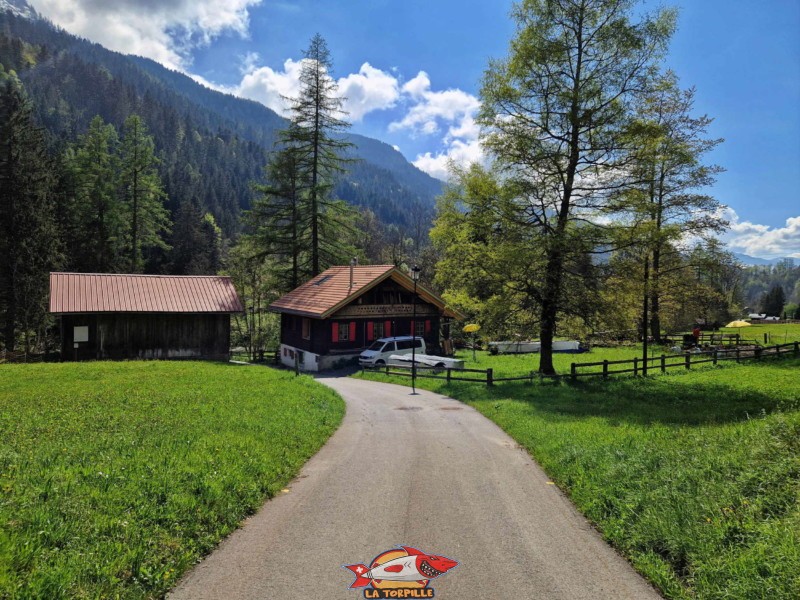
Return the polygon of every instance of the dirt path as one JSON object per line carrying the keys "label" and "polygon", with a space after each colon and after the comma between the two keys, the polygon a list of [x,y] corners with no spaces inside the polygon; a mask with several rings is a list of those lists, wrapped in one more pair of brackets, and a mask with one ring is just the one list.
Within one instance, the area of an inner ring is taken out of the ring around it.
{"label": "dirt path", "polygon": [[363,591],[347,589],[354,578],[342,565],[368,562],[379,553],[402,544],[455,559],[460,565],[431,583],[438,599],[465,599],[644,599],[661,597],[608,546],[524,451],[493,423],[461,402],[425,391],[412,396],[408,388],[347,378],[320,379],[340,393],[347,402],[347,414],[341,428],[307,465],[287,492],[270,501],[185,578],[170,597],[176,599],[250,599],[265,600],[315,598],[362,599]]}

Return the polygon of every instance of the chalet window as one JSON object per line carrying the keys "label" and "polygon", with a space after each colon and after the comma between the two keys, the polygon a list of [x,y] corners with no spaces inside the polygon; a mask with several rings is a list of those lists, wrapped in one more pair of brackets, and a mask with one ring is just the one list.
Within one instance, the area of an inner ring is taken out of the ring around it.
{"label": "chalet window", "polygon": [[305,340],[311,340],[311,320],[308,318],[302,318],[302,338]]}
{"label": "chalet window", "polygon": [[385,322],[374,322],[373,325],[373,331],[374,339],[379,339],[385,336],[384,330]]}
{"label": "chalet window", "polygon": [[350,334],[350,328],[346,324],[342,323],[338,325],[338,341],[343,342],[350,341],[349,332]]}
{"label": "chalet window", "polygon": [[415,333],[416,337],[424,337],[425,331],[425,321],[416,321],[415,324]]}

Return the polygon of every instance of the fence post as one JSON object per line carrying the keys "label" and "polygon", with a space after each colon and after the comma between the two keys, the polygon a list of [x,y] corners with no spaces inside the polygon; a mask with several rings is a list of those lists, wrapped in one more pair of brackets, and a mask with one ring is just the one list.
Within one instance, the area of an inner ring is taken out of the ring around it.
{"label": "fence post", "polygon": [[576,363],[572,362],[574,363],[571,363],[571,377],[573,381],[575,381],[577,377],[576,367]]}
{"label": "fence post", "polygon": [[713,354],[713,365],[716,366],[718,362],[718,350],[716,349],[714,349]]}
{"label": "fence post", "polygon": [[532,370],[530,372],[530,381],[531,385],[533,384],[535,375],[536,372]]}
{"label": "fence post", "polygon": [[661,371],[662,373],[666,373],[666,365],[665,358],[666,360],[666,355],[662,353],[661,357],[660,358],[660,363]]}
{"label": "fence post", "polygon": [[296,351],[295,354],[295,363],[294,368],[295,372],[295,376],[299,376],[299,355]]}
{"label": "fence post", "polygon": [[794,344],[794,351],[795,355],[800,355],[800,343],[799,341],[795,341]]}
{"label": "fence post", "polygon": [[493,386],[493,370],[492,368],[488,368],[486,373],[487,375],[487,386]]}
{"label": "fence post", "polygon": [[449,368],[446,368],[446,378],[448,385],[451,381],[451,368],[447,367]]}
{"label": "fence post", "polygon": [[780,354],[780,345],[776,344],[775,348],[776,354],[776,356],[779,356]]}
{"label": "fence post", "polygon": [[608,363],[609,361],[607,359],[603,361],[603,378],[606,379],[608,378]]}
{"label": "fence post", "polygon": [[737,344],[736,351],[736,362],[739,363],[740,361],[740,348]]}
{"label": "fence post", "polygon": [[634,357],[633,361],[634,369],[634,377],[637,377],[638,375],[638,361],[639,361],[638,357]]}
{"label": "fence post", "polygon": [[685,357],[685,368],[690,371],[691,365],[691,354],[690,352],[686,352]]}
{"label": "fence post", "polygon": [[762,348],[760,347],[756,347],[754,351],[754,356],[757,361],[761,359],[762,355]]}
{"label": "fence post", "polygon": [[736,333],[738,334],[735,334],[735,342],[737,346],[740,344],[740,334]]}

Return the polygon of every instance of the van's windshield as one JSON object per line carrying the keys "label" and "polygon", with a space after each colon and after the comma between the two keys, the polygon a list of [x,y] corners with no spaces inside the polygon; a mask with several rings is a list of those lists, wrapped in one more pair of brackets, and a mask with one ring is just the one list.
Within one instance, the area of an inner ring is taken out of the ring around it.
{"label": "van's windshield", "polygon": [[376,341],[370,346],[369,346],[368,350],[375,351],[379,351],[383,348],[384,344],[384,342],[380,342]]}

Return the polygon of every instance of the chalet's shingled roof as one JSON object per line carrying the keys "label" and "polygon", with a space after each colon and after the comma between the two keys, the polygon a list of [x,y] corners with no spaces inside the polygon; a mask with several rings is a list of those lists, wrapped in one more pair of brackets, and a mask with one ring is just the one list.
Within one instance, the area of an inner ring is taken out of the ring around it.
{"label": "chalet's shingled roof", "polygon": [[110,274],[50,273],[50,312],[55,314],[116,312],[129,313],[231,313],[244,311],[230,277],[212,276],[170,276]]}
{"label": "chalet's shingled roof", "polygon": [[[353,267],[353,285],[350,287],[350,266],[338,266],[332,267],[280,298],[269,307],[272,311],[321,319],[325,319],[379,283],[390,278],[411,291],[414,284],[410,277],[392,265],[382,265],[366,266],[358,265]],[[463,318],[460,314],[446,307],[442,300],[421,286],[416,288],[420,298],[440,308],[447,317]]]}

